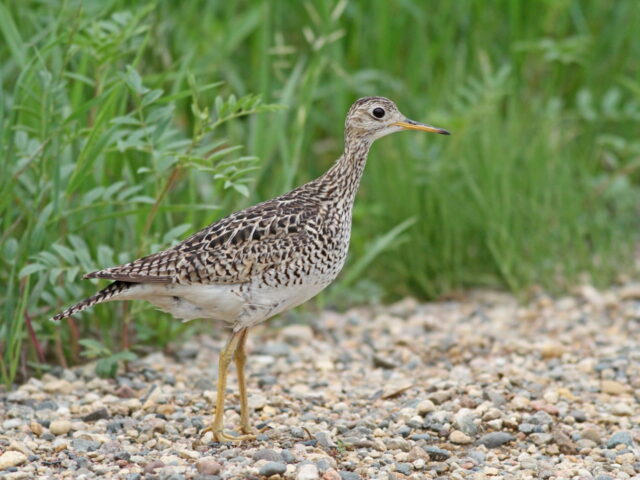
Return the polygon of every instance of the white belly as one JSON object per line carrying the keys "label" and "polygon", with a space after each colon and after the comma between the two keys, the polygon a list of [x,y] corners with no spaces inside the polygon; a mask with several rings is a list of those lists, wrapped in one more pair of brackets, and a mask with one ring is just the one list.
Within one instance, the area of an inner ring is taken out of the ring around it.
{"label": "white belly", "polygon": [[283,285],[276,287],[268,286],[256,281],[243,285],[236,284],[228,285],[185,285],[139,284],[117,296],[110,300],[145,300],[177,318],[187,320],[202,318],[220,320],[232,324],[235,329],[249,327],[280,313],[300,305],[316,295],[331,282],[327,280],[299,285]]}

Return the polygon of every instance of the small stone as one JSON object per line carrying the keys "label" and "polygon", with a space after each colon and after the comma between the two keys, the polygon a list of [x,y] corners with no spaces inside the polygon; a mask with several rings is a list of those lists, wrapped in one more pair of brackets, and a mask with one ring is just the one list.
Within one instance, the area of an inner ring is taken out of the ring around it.
{"label": "small stone", "polygon": [[11,419],[5,420],[2,425],[3,429],[5,430],[9,430],[21,426],[23,422],[21,419],[17,418],[13,418]]}
{"label": "small stone", "polygon": [[359,474],[352,472],[342,470],[338,472],[341,480],[361,480],[361,478]]}
{"label": "small stone", "polygon": [[413,387],[414,382],[408,379],[401,379],[388,384],[383,387],[382,399],[388,399],[393,398],[400,395],[412,387]]}
{"label": "small stone", "polygon": [[115,453],[114,454],[114,459],[117,460],[123,460],[128,462],[131,458],[131,454],[129,452],[122,450],[124,451],[119,451]]}
{"label": "small stone", "polygon": [[283,458],[281,454],[271,449],[262,449],[255,452],[251,457],[255,460],[266,460],[270,462],[282,462]]}
{"label": "small stone", "polygon": [[330,433],[326,431],[316,432],[315,437],[319,444],[321,446],[325,448],[334,448],[338,446],[334,441]]}
{"label": "small stone", "polygon": [[418,414],[424,417],[426,415],[435,411],[436,408],[434,403],[430,400],[429,399],[425,399],[425,400],[420,401],[416,407],[416,410]]}
{"label": "small stone", "polygon": [[591,449],[595,448],[598,444],[592,440],[586,438],[582,438],[584,439],[581,439],[576,442],[576,446],[579,451],[585,449]]}
{"label": "small stone", "polygon": [[597,444],[601,444],[601,437],[599,431],[594,428],[586,428],[582,433],[582,437],[591,441]]}
{"label": "small stone", "polygon": [[162,468],[165,466],[164,462],[163,462],[159,460],[154,460],[145,465],[144,469],[144,473],[147,474],[152,474],[157,469]]}
{"label": "small stone", "polygon": [[614,415],[619,416],[629,416],[633,415],[633,411],[632,407],[628,404],[626,403],[620,402],[613,405],[611,411]]}
{"label": "small stone", "polygon": [[196,466],[197,471],[201,474],[206,475],[217,475],[221,470],[221,465],[212,457],[204,457],[197,461]]}
{"label": "small stone", "polygon": [[389,359],[378,354],[373,354],[373,364],[375,368],[393,369],[398,367],[397,363]]}
{"label": "small stone", "polygon": [[267,476],[268,477],[273,475],[285,473],[286,469],[286,465],[281,462],[268,462],[262,466],[259,470],[259,474],[263,476]]}
{"label": "small stone", "polygon": [[599,474],[593,479],[596,480],[615,480],[615,478],[607,474]]}
{"label": "small stone", "polygon": [[503,394],[499,392],[494,390],[490,390],[486,394],[488,398],[494,405],[499,406],[506,404],[506,399],[504,395]]}
{"label": "small stone", "polygon": [[633,438],[630,432],[622,430],[617,432],[611,436],[607,443],[607,448],[614,448],[618,445],[622,445],[633,446]]}
{"label": "small stone", "polygon": [[295,478],[298,480],[318,480],[320,477],[318,469],[315,464],[302,464],[299,468]]}
{"label": "small stone", "polygon": [[512,398],[510,403],[515,409],[522,410],[528,409],[530,405],[530,401],[528,398],[521,396],[517,395]]}
{"label": "small stone", "polygon": [[427,446],[423,448],[429,456],[431,460],[436,461],[444,461],[448,459],[452,454],[447,450],[433,446]]}
{"label": "small stone", "polygon": [[397,462],[395,465],[395,470],[400,473],[407,476],[411,474],[412,468],[411,464],[407,463]]}
{"label": "small stone", "polygon": [[32,433],[33,433],[38,436],[41,436],[44,430],[41,424],[35,421],[31,421],[29,427]]}
{"label": "small stone", "polygon": [[280,335],[287,340],[296,345],[301,344],[306,344],[313,340],[314,335],[311,327],[307,325],[298,324],[294,324],[283,328],[280,332]]}
{"label": "small stone", "polygon": [[99,409],[94,411],[83,417],[82,418],[83,421],[88,422],[92,422],[103,419],[107,419],[110,418],[110,414],[106,408],[101,408]]}
{"label": "small stone", "polygon": [[611,380],[603,380],[601,383],[601,391],[608,394],[613,395],[619,395],[623,394],[627,391],[627,387],[623,384],[619,382]]}
{"label": "small stone", "polygon": [[76,438],[72,440],[71,444],[74,449],[81,452],[89,452],[97,450],[101,446],[98,442],[81,438]]}
{"label": "small stone", "polygon": [[472,410],[465,408],[461,408],[454,416],[454,423],[457,428],[461,431],[467,435],[474,436],[477,432],[477,427],[474,421],[475,420],[475,416]]}
{"label": "small stone", "polygon": [[71,430],[72,426],[71,422],[67,420],[55,420],[50,423],[49,428],[50,432],[55,435],[65,435]]}
{"label": "small stone", "polygon": [[73,384],[65,380],[51,380],[53,381],[46,382],[43,386],[44,391],[48,393],[53,393],[70,394],[73,392],[74,388]]}
{"label": "small stone", "polygon": [[540,352],[543,359],[547,360],[560,357],[565,353],[565,349],[560,343],[553,341],[549,341],[545,343],[540,347]]}
{"label": "small stone", "polygon": [[136,397],[136,393],[134,392],[132,388],[127,385],[122,385],[116,389],[115,393],[117,397],[130,399]]}
{"label": "small stone", "polygon": [[549,443],[553,440],[553,438],[552,434],[546,433],[532,433],[528,438],[534,443],[538,445],[541,445]]}
{"label": "small stone", "polygon": [[489,448],[496,448],[506,443],[513,441],[515,438],[514,436],[508,433],[504,432],[492,432],[482,436],[477,442]]}
{"label": "small stone", "polygon": [[27,461],[27,456],[21,452],[10,450],[0,455],[0,471],[11,467],[15,467],[22,464]]}
{"label": "small stone", "polygon": [[253,410],[260,410],[264,409],[267,404],[267,396],[260,394],[252,394],[249,399],[248,404],[249,402],[249,408]]}
{"label": "small stone", "polygon": [[449,441],[450,441],[455,444],[466,444],[470,443],[474,440],[473,439],[461,431],[457,430],[453,430],[450,434],[449,437]]}
{"label": "small stone", "polygon": [[542,410],[537,412],[531,417],[530,422],[531,423],[535,425],[549,425],[553,423],[553,418],[545,411]]}
{"label": "small stone", "polygon": [[586,421],[587,417],[585,412],[581,410],[571,410],[570,414],[576,421],[577,422],[582,423]]}

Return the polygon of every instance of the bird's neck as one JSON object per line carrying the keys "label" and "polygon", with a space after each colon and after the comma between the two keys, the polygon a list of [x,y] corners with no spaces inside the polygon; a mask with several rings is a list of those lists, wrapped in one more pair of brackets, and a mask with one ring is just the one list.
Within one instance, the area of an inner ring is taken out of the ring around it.
{"label": "bird's neck", "polygon": [[345,142],[345,152],[324,175],[319,180],[330,196],[340,196],[351,206],[355,198],[366,163],[369,150],[372,142],[367,140],[360,139]]}

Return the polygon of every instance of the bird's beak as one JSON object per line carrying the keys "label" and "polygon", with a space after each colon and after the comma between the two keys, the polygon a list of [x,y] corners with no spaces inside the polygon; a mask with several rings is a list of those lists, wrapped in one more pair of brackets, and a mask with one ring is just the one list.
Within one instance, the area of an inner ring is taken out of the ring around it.
{"label": "bird's beak", "polygon": [[411,130],[418,130],[428,132],[441,134],[446,135],[450,135],[450,132],[444,129],[413,121],[414,120],[406,119],[403,121],[396,122],[392,124],[392,125]]}

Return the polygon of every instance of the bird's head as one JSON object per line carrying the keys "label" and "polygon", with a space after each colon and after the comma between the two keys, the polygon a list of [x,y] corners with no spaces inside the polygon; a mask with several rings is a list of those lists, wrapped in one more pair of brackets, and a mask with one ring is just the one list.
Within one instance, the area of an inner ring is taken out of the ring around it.
{"label": "bird's head", "polygon": [[404,130],[416,130],[447,135],[451,134],[446,130],[411,120],[404,116],[398,109],[394,102],[384,97],[365,97],[356,101],[351,107],[347,115],[345,124],[348,140],[352,137],[372,141],[392,133]]}

